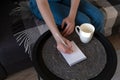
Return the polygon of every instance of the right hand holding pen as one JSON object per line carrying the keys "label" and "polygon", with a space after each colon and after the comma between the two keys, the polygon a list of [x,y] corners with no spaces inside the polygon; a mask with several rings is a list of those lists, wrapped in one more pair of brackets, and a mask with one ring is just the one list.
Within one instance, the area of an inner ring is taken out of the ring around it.
{"label": "right hand holding pen", "polygon": [[57,41],[57,48],[60,52],[69,53],[67,54],[74,52],[72,50],[72,46],[70,41],[63,37],[62,36],[62,40],[66,43],[64,44],[61,40]]}

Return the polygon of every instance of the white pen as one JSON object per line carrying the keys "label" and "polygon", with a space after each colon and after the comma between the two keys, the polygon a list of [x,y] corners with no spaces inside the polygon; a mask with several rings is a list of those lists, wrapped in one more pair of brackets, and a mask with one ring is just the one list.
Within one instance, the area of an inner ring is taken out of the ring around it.
{"label": "white pen", "polygon": [[56,33],[57,36],[66,47],[67,47],[67,45],[61,37],[57,34]]}

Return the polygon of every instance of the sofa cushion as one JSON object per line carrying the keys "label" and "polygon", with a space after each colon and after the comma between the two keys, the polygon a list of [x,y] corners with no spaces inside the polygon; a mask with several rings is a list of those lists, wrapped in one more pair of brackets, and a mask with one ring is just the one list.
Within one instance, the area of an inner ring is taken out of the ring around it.
{"label": "sofa cushion", "polygon": [[105,16],[105,28],[104,26],[105,34],[106,36],[110,36],[112,34],[120,32],[120,29],[118,28],[120,24],[119,21],[120,18],[119,17],[120,12],[119,14],[120,11],[119,8],[120,10],[120,5],[119,7],[120,3],[119,5],[120,1],[119,0],[115,1],[117,0],[89,0],[91,1],[99,8],[102,10]]}

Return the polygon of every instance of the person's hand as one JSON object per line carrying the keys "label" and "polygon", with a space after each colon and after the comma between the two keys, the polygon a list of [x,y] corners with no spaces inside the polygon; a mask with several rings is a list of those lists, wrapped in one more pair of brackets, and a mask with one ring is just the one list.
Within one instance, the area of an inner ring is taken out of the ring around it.
{"label": "person's hand", "polygon": [[[62,28],[64,28],[65,27],[65,28],[62,33],[63,36],[68,36],[69,35],[74,31],[75,23],[74,19],[72,19],[72,18],[68,16],[68,18],[67,16],[64,20],[63,18],[62,24]],[[67,26],[65,26],[65,25],[66,25]]]}
{"label": "person's hand", "polygon": [[70,41],[63,37],[62,38],[65,43],[65,45],[61,40],[57,41],[57,48],[60,52],[69,53],[67,54],[74,52],[72,50],[72,46]]}

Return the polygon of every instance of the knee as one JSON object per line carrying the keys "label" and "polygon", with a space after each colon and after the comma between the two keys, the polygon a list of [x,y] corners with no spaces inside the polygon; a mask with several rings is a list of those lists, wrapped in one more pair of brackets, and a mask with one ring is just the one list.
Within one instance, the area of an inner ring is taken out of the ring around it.
{"label": "knee", "polygon": [[93,22],[99,25],[103,24],[104,22],[104,15],[100,10],[99,12],[95,14],[98,14],[94,16],[96,17],[94,17]]}
{"label": "knee", "polygon": [[50,4],[50,8],[53,15],[54,19],[56,23],[56,24],[61,25],[62,24],[62,20],[66,17],[68,16],[70,7],[68,7],[60,3],[56,3],[50,2],[52,3],[48,3]]}
{"label": "knee", "polygon": [[89,17],[83,13],[78,11],[78,12],[76,16],[76,22],[75,20],[76,24],[76,25],[80,25],[84,23],[91,23],[91,21]]}
{"label": "knee", "polygon": [[95,14],[91,21],[94,26],[95,26],[97,32],[98,31],[103,33],[104,31],[104,22],[105,22],[104,18],[104,14],[100,11],[96,13],[96,16]]}

